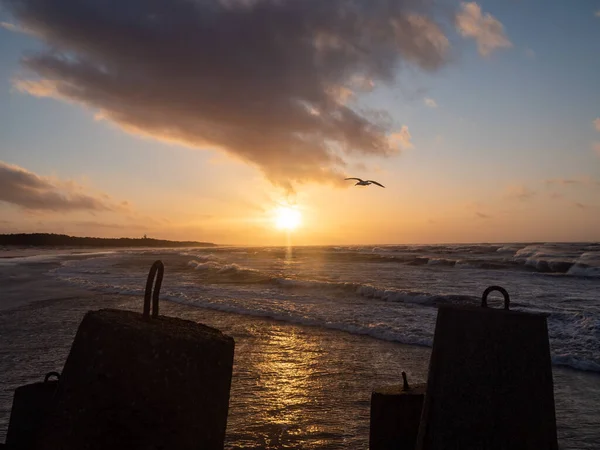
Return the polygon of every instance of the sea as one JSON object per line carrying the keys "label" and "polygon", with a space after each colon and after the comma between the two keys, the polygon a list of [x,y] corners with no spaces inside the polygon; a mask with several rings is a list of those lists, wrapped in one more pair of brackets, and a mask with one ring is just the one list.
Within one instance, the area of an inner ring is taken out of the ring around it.
{"label": "sea", "polygon": [[[240,247],[227,246],[167,249],[0,249],[0,371],[7,379],[0,397],[0,439],[6,431],[14,387],[20,383],[36,381],[41,372],[62,367],[79,322],[86,310],[110,307],[140,310],[148,270],[156,259],[166,265],[161,294],[161,313],[187,318],[218,327],[237,339],[226,448],[368,449],[370,393],[376,387],[401,382],[400,373],[405,370],[413,383],[426,381],[438,306],[449,304],[480,305],[482,292],[490,285],[503,286],[511,296],[510,309],[547,314],[553,368],[560,449],[600,449],[600,243],[519,243],[505,244]],[[492,293],[488,306],[502,308],[502,297]]]}

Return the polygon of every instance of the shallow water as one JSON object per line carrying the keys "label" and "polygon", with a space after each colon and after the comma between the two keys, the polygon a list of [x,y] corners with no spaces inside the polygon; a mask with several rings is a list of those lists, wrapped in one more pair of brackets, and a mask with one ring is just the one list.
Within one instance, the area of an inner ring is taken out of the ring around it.
{"label": "shallow water", "polygon": [[1,270],[15,270],[20,265],[56,264],[48,274],[53,280],[67,281],[71,286],[96,292],[141,295],[147,268],[159,257],[166,264],[168,281],[162,290],[163,298],[191,306],[279,319],[294,323],[320,326],[407,344],[431,345],[438,305],[450,303],[479,304],[482,292],[490,285],[502,285],[511,294],[511,309],[547,313],[553,363],[600,373],[600,244],[583,244],[543,244],[357,247],[243,248],[176,249],[170,250],[107,250],[97,254],[61,255],[56,253],[0,260]]}
{"label": "shallow water", "polygon": [[[0,266],[0,285],[4,294],[0,301],[0,368],[5,384],[0,394],[0,436],[5,432],[13,389],[21,384],[39,380],[46,371],[61,369],[80,320],[87,309],[110,307],[140,310],[141,300],[125,294],[129,292],[141,293],[148,267],[154,259],[161,258],[167,266],[162,298],[161,313],[196,320],[216,327],[236,338],[236,348],[226,448],[289,448],[364,449],[368,447],[369,403],[371,390],[379,385],[399,382],[401,370],[407,371],[412,382],[425,381],[430,350],[427,346],[404,345],[393,340],[425,340],[432,335],[437,302],[456,301],[456,295],[464,295],[464,301],[477,301],[467,290],[430,289],[428,299],[419,303],[396,301],[363,296],[360,291],[370,276],[373,289],[384,287],[392,278],[365,275],[350,288],[345,285],[328,288],[334,276],[342,283],[349,283],[355,267],[312,259],[309,276],[306,261],[286,264],[260,256],[255,261],[237,249],[222,255],[212,250],[205,252],[194,250],[193,260],[203,257],[220,266],[197,270],[189,263],[192,259],[182,251],[114,253],[91,258],[87,255],[72,258],[53,255],[51,262],[39,259]],[[592,371],[573,370],[554,366],[557,420],[561,449],[598,448],[600,444],[600,376]],[[567,275],[555,276],[532,287],[558,280],[560,289],[572,282],[577,286],[578,297],[589,295],[588,286],[597,286],[598,280]],[[455,276],[448,271],[462,273],[462,269],[436,266],[420,278],[430,277],[429,286],[451,283],[443,277]],[[580,337],[571,325],[577,339],[562,348],[578,350],[572,355],[580,362],[595,358],[593,345],[578,347]],[[403,267],[395,271],[400,284],[418,275]],[[504,277],[525,275],[542,278],[548,275],[518,269]],[[540,304],[529,306],[534,296],[523,302],[520,295],[515,302],[525,309],[542,309]],[[266,272],[272,278],[278,271],[284,283],[278,281],[260,282]],[[375,270],[367,264],[365,272],[382,274],[391,270],[384,266]],[[466,286],[482,274],[471,274],[459,282]],[[324,296],[317,295],[322,289],[312,286],[315,281],[325,283]],[[582,314],[593,317],[595,311],[592,303]],[[284,320],[274,320],[258,317],[271,314]],[[510,291],[526,292],[515,283]],[[558,299],[545,310],[558,309]],[[595,336],[593,326],[584,339]],[[296,280],[310,283],[299,288]],[[238,268],[219,271],[228,265]],[[332,264],[339,266],[337,272],[332,271]],[[33,283],[33,295],[27,295]],[[294,323],[303,321],[314,326]]]}

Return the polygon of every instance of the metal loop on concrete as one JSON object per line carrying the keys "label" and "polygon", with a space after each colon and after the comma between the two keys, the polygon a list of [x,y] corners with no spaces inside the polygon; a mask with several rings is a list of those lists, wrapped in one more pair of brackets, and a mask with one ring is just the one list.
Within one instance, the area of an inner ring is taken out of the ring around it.
{"label": "metal loop on concrete", "polygon": [[[150,300],[152,295],[152,318],[158,317],[159,307],[159,295],[164,273],[164,264],[159,259],[153,263],[150,269],[147,280],[144,299],[143,318],[150,318]],[[156,281],[152,292],[152,283],[155,277],[156,275]]]}
{"label": "metal loop on concrete", "polygon": [[509,311],[510,299],[509,294],[503,287],[499,286],[489,286],[484,292],[482,296],[482,300],[481,307],[486,308],[488,307],[487,302],[487,298],[490,293],[494,291],[498,291],[503,295],[504,299],[504,309]]}
{"label": "metal loop on concrete", "polygon": [[55,376],[57,379],[58,381],[60,378],[60,373],[58,372],[54,372],[48,372],[45,376],[44,381],[45,383],[49,381],[50,377]]}

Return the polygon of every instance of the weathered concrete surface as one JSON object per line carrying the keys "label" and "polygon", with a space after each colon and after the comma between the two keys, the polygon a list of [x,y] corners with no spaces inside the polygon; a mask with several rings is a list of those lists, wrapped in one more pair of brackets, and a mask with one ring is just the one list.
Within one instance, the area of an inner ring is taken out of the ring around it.
{"label": "weathered concrete surface", "polygon": [[22,386],[16,389],[14,394],[9,425],[7,433],[6,442],[7,447],[14,450],[27,450],[32,449],[41,426],[44,420],[48,415],[52,407],[54,397],[58,384],[58,380],[52,380],[48,379],[48,381],[34,383]]}
{"label": "weathered concrete surface", "polygon": [[378,388],[373,390],[371,398],[369,450],[414,450],[416,442],[426,386],[425,384],[417,384],[404,391],[402,385],[396,385]]}
{"label": "weathered concrete surface", "polygon": [[421,450],[444,449],[478,450],[505,449],[557,449],[557,439],[551,363],[546,316],[493,308],[441,306],[438,313],[422,418],[417,448]]}
{"label": "weathered concrete surface", "polygon": [[136,449],[222,449],[224,444],[234,352],[234,340],[217,330],[191,321],[167,317],[144,319],[140,313],[106,309],[87,313],[80,325],[64,368],[56,397],[56,406],[39,439],[37,448],[74,450],[119,448]]}

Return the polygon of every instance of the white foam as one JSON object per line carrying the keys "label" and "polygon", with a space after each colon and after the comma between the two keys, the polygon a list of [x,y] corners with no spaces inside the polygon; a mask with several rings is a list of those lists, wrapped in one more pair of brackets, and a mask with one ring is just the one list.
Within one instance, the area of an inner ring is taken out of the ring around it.
{"label": "white foam", "polygon": [[185,252],[180,252],[179,255],[184,256],[190,256],[194,257],[195,260],[202,261],[207,262],[205,261],[210,261],[219,260],[220,258],[216,255],[212,253],[207,254],[203,253]]}
{"label": "white foam", "polygon": [[506,245],[497,249],[496,252],[501,253],[516,252],[523,248],[522,245]]}
{"label": "white foam", "polygon": [[552,358],[552,364],[559,366],[565,366],[573,368],[578,370],[596,372],[600,372],[600,363],[583,359],[581,359],[571,355],[557,355]]}
{"label": "white foam", "polygon": [[586,277],[600,278],[600,267],[594,267],[586,266],[579,264],[575,264],[568,270],[567,275]]}
{"label": "white foam", "polygon": [[260,273],[260,271],[256,269],[241,266],[237,264],[233,263],[229,264],[227,264],[221,265],[219,269],[218,268],[218,273]]}
{"label": "white foam", "polygon": [[214,261],[209,260],[205,262],[200,262],[196,260],[192,260],[187,263],[188,266],[192,267],[196,270],[212,270],[219,274],[257,274],[261,272],[256,269],[247,267],[234,263],[229,263],[225,264]]}
{"label": "white foam", "polygon": [[445,258],[429,258],[427,265],[442,265],[451,266],[456,264],[456,261],[447,259]]}
{"label": "white foam", "polygon": [[186,264],[191,267],[192,267],[196,270],[206,270],[213,269],[217,270],[221,267],[218,263],[210,261],[206,262],[200,262],[196,260],[191,260]]}
{"label": "white foam", "polygon": [[462,269],[475,269],[479,267],[477,265],[464,260],[458,260],[454,265],[455,268]]}
{"label": "white foam", "polygon": [[368,285],[363,285],[357,288],[356,293],[367,298],[373,298],[389,302],[396,302],[418,304],[424,305],[432,302],[433,297],[428,294],[402,291],[393,289],[383,289]]}
{"label": "white foam", "polygon": [[62,261],[70,257],[101,256],[101,255],[114,254],[114,251],[77,252],[73,251],[71,252],[67,252],[55,253],[45,252],[41,254],[28,256],[20,256],[8,258],[0,258],[0,265],[9,266],[22,264],[41,263],[48,263]]}
{"label": "white foam", "polygon": [[408,332],[402,333],[385,327],[377,326],[362,326],[358,324],[351,324],[343,322],[329,320],[325,321],[308,317],[294,315],[287,312],[276,312],[268,310],[257,310],[224,303],[206,302],[199,300],[191,300],[180,297],[169,296],[164,298],[170,301],[190,306],[207,308],[225,312],[229,312],[244,315],[266,318],[308,326],[314,326],[348,332],[353,334],[370,336],[378,339],[402,343],[408,345],[431,346],[432,342],[431,338],[418,335]]}

